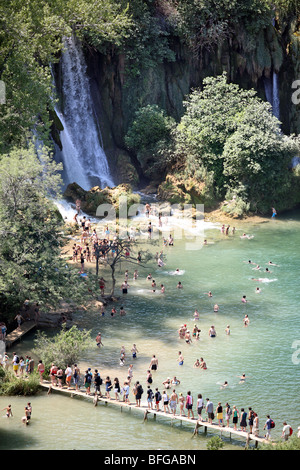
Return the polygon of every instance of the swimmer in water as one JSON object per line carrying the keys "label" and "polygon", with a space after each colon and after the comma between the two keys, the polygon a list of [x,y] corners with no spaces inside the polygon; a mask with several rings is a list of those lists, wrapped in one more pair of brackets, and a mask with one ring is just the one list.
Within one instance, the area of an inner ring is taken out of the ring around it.
{"label": "swimmer in water", "polygon": [[279,267],[280,266],[270,261],[266,264],[273,266],[275,266]]}
{"label": "swimmer in water", "polygon": [[250,321],[248,315],[245,315],[243,322],[244,322],[244,327],[247,327],[249,325]]}
{"label": "swimmer in water", "polygon": [[207,367],[206,363],[202,357],[200,359],[200,368],[204,370],[208,369],[207,368]]}
{"label": "swimmer in water", "polygon": [[246,295],[243,295],[242,300],[243,303],[247,303],[248,302],[246,298]]}
{"label": "swimmer in water", "polygon": [[227,325],[226,329],[225,330],[226,335],[230,335],[230,325]]}
{"label": "swimmer in water", "polygon": [[215,304],[214,307],[214,312],[218,313],[217,312],[219,311],[219,307],[218,304]]}
{"label": "swimmer in water", "polygon": [[194,318],[195,320],[199,320],[199,311],[198,313],[197,308],[194,313]]}
{"label": "swimmer in water", "polygon": [[183,286],[180,281],[179,281],[177,285],[178,290],[179,289],[183,288]]}
{"label": "swimmer in water", "polygon": [[204,294],[208,295],[208,297],[212,297],[213,296],[211,291],[209,291],[209,292]]}
{"label": "swimmer in water", "polygon": [[212,337],[216,337],[216,331],[213,325],[212,325],[210,329],[209,330],[209,336]]}
{"label": "swimmer in water", "polygon": [[251,269],[255,270],[260,270],[261,269],[259,265],[258,265],[254,268]]}
{"label": "swimmer in water", "polygon": [[227,387],[228,386],[228,382],[226,380],[223,385],[221,385],[220,389],[223,389]]}
{"label": "swimmer in water", "polygon": [[246,261],[244,261],[244,263],[251,264],[257,266],[257,263],[254,262],[250,260]]}
{"label": "swimmer in water", "polygon": [[258,287],[256,287],[255,293],[259,294],[260,292],[261,294],[261,289]]}
{"label": "swimmer in water", "polygon": [[246,377],[245,374],[242,374],[242,376],[236,376],[240,378],[240,383],[239,381],[240,384],[245,383],[246,378],[250,378],[248,377]]}
{"label": "swimmer in water", "polygon": [[161,293],[165,293],[165,288],[163,284],[161,284]]}
{"label": "swimmer in water", "polygon": [[194,364],[193,367],[196,368],[200,368],[201,366],[199,359],[197,359]]}

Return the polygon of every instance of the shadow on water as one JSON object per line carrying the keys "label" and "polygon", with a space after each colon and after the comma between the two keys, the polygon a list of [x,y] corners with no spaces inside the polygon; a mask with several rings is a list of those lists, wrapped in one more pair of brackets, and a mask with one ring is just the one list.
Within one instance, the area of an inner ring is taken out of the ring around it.
{"label": "shadow on water", "polygon": [[2,429],[0,433],[0,450],[17,450],[22,449],[23,451],[26,447],[31,448],[36,445],[38,441],[29,433],[25,434],[23,430],[18,431],[17,429],[12,430]]}

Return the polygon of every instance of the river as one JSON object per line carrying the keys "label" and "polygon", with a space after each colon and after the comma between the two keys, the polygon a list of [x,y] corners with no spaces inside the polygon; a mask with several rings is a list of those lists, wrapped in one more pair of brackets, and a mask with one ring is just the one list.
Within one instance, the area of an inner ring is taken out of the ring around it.
{"label": "river", "polygon": [[[133,363],[133,379],[141,382],[146,391],[146,373],[153,353],[158,357],[159,369],[153,373],[154,380],[153,387],[162,388],[162,381],[175,375],[182,381],[176,391],[185,394],[190,389],[196,401],[198,393],[210,398],[216,407],[217,403],[236,405],[238,409],[251,407],[259,414],[261,434],[268,413],[277,423],[272,436],[280,439],[283,420],[288,421],[295,431],[300,424],[300,412],[297,404],[300,380],[300,360],[299,274],[300,212],[293,212],[261,223],[236,222],[236,232],[227,236],[221,233],[220,224],[206,224],[205,235],[208,243],[205,247],[197,240],[187,246],[187,239],[175,240],[174,246],[163,247],[161,240],[147,244],[153,253],[163,249],[166,265],[159,268],[154,260],[145,267],[138,266],[139,278],[133,281],[132,275],[136,266],[124,263],[118,273],[118,288],[123,280],[125,269],[129,270],[129,292],[116,303],[117,312],[122,304],[127,316],[110,318],[110,306],[102,318],[96,310],[76,314],[74,318],[78,326],[92,330],[92,338],[101,330],[104,347],[88,351],[79,363],[82,371],[88,366],[99,369],[103,377],[108,373],[113,379],[116,375],[123,383],[129,363]],[[204,449],[211,434],[192,437],[193,426],[176,424],[171,427],[168,420],[150,418],[144,424],[142,414],[102,406],[94,407],[90,401],[43,393],[36,397],[0,397],[0,410],[10,402],[15,416],[11,419],[1,418],[1,436],[0,449],[88,449],[129,449],[195,450]],[[177,331],[180,325],[186,324],[191,331],[195,323],[193,316],[196,307],[201,317],[196,323],[201,331],[199,340],[188,344],[179,339]],[[33,347],[34,334],[30,334],[13,349],[27,355]],[[21,422],[25,404],[30,400],[33,406],[32,424],[26,428]],[[224,437],[225,449],[239,449],[244,443]],[[204,357],[208,370],[200,370],[193,367],[195,359]],[[119,352],[123,344],[126,351],[126,367],[119,366]],[[152,293],[151,282],[145,278],[150,271],[158,289]],[[132,359],[130,351],[134,342],[138,347],[137,359]],[[207,334],[211,325],[215,326],[217,336],[213,339]],[[184,355],[184,365],[178,365],[178,350]],[[261,265],[261,271],[253,270],[254,266],[247,261],[251,260]],[[239,384],[239,378],[244,372],[247,378],[245,383]],[[243,320],[246,313],[251,323],[245,328]],[[244,232],[254,237],[249,239],[240,238]],[[163,283],[166,292],[161,295],[159,287]],[[230,325],[230,336],[225,334],[226,325]],[[218,313],[213,312],[215,302],[219,307]],[[225,389],[220,388],[225,380],[229,383]],[[179,280],[183,286],[181,290],[176,287]],[[247,304],[240,301],[246,294]],[[278,266],[267,266],[270,260]],[[109,272],[104,270],[103,274],[106,279]],[[175,275],[177,267],[182,271]],[[258,286],[262,292],[255,293]],[[213,297],[206,295],[211,290]],[[266,266],[272,272],[266,273]]]}

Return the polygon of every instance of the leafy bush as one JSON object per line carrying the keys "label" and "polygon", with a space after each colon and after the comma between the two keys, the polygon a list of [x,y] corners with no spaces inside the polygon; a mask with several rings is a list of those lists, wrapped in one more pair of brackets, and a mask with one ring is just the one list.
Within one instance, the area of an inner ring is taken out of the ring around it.
{"label": "leafy bush", "polygon": [[53,361],[59,366],[64,367],[68,364],[73,364],[77,362],[84,351],[93,346],[90,336],[90,331],[84,330],[80,330],[75,326],[67,330],[64,323],[63,328],[57,335],[52,338],[47,337],[45,333],[39,330],[38,329],[37,337],[35,340],[35,347],[34,351],[37,356],[41,358],[46,367],[49,367]]}
{"label": "leafy bush", "polygon": [[280,132],[279,120],[272,115],[270,105],[259,99],[254,90],[244,90],[235,84],[227,83],[227,76],[225,72],[221,76],[206,78],[203,82],[203,89],[194,90],[189,96],[186,102],[186,111],[177,127],[174,147],[178,158],[185,161],[186,173],[199,177],[204,168],[211,179],[210,184],[214,189],[215,197],[222,200],[228,190],[237,196],[234,206],[226,205],[223,210],[240,214],[248,210],[264,214],[270,212],[270,207],[275,206],[280,210],[288,207],[292,190],[292,174],[288,169],[293,156],[297,153],[297,143],[290,137],[286,136]]}
{"label": "leafy bush", "polygon": [[0,395],[5,396],[26,396],[35,395],[39,391],[40,387],[39,377],[36,373],[29,375],[29,377],[25,379],[25,378],[16,377],[13,372],[4,369],[0,366]]}
{"label": "leafy bush", "polygon": [[168,147],[171,143],[171,133],[175,122],[172,118],[167,116],[163,110],[156,105],[148,105],[138,110],[125,138],[125,142],[129,150],[134,152],[145,174],[150,177],[162,171],[166,168],[167,162],[166,156]]}
{"label": "leafy bush", "polygon": [[214,437],[210,438],[207,444],[207,449],[215,451],[215,450],[219,450],[224,447],[224,443],[220,437],[218,436],[212,436]]}

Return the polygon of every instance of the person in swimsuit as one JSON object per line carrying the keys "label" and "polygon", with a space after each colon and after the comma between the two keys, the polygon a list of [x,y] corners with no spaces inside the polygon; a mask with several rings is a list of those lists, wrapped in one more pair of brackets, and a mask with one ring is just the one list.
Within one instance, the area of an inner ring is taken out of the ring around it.
{"label": "person in swimsuit", "polygon": [[206,364],[203,358],[201,356],[200,361],[200,365],[201,369],[202,369],[206,370],[207,368]]}
{"label": "person in swimsuit", "polygon": [[187,392],[186,403],[186,408],[188,412],[188,418],[190,418],[190,414],[192,414],[192,418],[194,419],[194,414],[192,409],[193,405],[193,398],[190,391]]}
{"label": "person in swimsuit", "polygon": [[176,392],[174,388],[173,391],[170,397],[170,407],[171,411],[175,417],[176,412],[176,408],[178,403],[178,394],[177,396]]}
{"label": "person in swimsuit", "polygon": [[199,359],[197,359],[194,364],[193,367],[196,368],[200,368],[201,366]]}
{"label": "person in swimsuit", "polygon": [[214,337],[216,337],[216,331],[213,325],[212,325],[209,331],[209,336],[213,338]]}
{"label": "person in swimsuit", "polygon": [[137,353],[138,351],[136,345],[137,344],[133,344],[133,346],[131,350],[133,359],[135,359],[137,357]]}
{"label": "person in swimsuit", "polygon": [[177,360],[179,364],[180,365],[182,366],[184,362],[184,357],[182,355],[181,351],[178,352],[179,355]]}
{"label": "person in swimsuit", "polygon": [[8,418],[13,416],[11,405],[9,403],[9,405],[2,410],[2,411],[5,410],[6,410],[6,417]]}
{"label": "person in swimsuit", "polygon": [[158,364],[158,360],[154,354],[153,356],[150,363],[149,368],[149,369],[155,371],[153,370],[157,370]]}
{"label": "person in swimsuit", "polygon": [[165,414],[166,412],[170,413],[169,404],[169,397],[166,391],[162,394],[163,406]]}
{"label": "person in swimsuit", "polygon": [[43,380],[43,374],[45,370],[44,364],[43,364],[42,360],[39,360],[39,363],[37,369],[39,373],[40,377],[40,381],[42,384]]}

